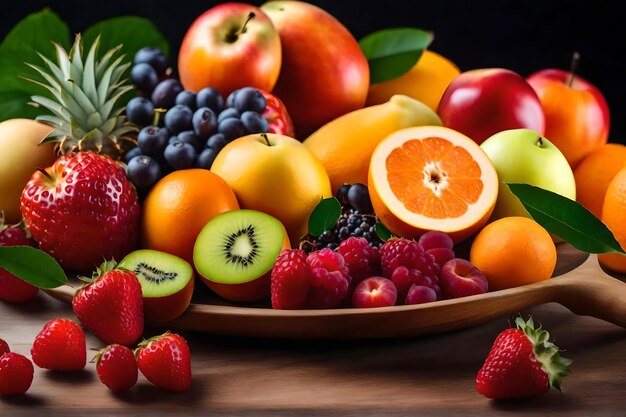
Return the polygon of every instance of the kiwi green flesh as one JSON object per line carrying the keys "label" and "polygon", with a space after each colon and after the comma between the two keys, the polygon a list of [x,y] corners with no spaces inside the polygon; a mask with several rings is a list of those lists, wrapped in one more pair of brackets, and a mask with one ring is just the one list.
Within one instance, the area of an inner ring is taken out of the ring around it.
{"label": "kiwi green flesh", "polygon": [[163,297],[175,294],[182,290],[189,282],[193,277],[193,270],[190,264],[181,258],[170,254],[154,250],[142,249],[133,252],[127,255],[118,265],[118,267],[134,271],[142,287],[142,294],[144,298],[154,298]]}
{"label": "kiwi green flesh", "polygon": [[236,210],[221,214],[207,223],[198,236],[194,248],[194,263],[197,270],[204,278],[218,283],[233,284],[240,284],[252,281],[270,271],[282,248],[286,233],[282,223],[270,215],[254,210]]}

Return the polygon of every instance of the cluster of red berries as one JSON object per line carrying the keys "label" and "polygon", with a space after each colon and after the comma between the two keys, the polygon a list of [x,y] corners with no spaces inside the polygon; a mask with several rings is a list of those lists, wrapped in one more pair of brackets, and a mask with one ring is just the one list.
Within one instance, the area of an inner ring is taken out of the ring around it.
{"label": "cluster of red berries", "polygon": [[327,248],[312,252],[307,255],[304,251],[297,249],[283,251],[274,265],[271,278],[272,306],[276,309],[323,309],[350,306],[359,308],[391,306],[401,304],[420,304],[447,298],[454,298],[487,292],[487,281],[483,274],[469,262],[455,257],[452,240],[445,233],[434,231],[422,235],[418,241],[392,238],[379,248],[371,245],[363,238],[351,237],[341,242],[336,251]]}

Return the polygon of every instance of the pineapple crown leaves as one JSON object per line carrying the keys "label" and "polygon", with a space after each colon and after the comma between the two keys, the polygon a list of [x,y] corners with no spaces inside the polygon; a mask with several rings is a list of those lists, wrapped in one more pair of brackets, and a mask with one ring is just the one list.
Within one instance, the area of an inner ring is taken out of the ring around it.
{"label": "pineapple crown leaves", "polygon": [[515,321],[517,328],[522,331],[529,339],[533,345],[533,350],[536,357],[543,369],[548,375],[550,386],[561,391],[561,379],[570,374],[569,366],[574,361],[560,356],[560,349],[553,343],[549,341],[550,334],[540,326],[536,328],[531,316],[526,322],[522,317],[517,317]]}
{"label": "pineapple crown leaves", "polygon": [[95,150],[99,153],[109,141],[109,148],[103,152],[115,157],[120,150],[118,139],[129,140],[128,134],[136,130],[123,115],[124,107],[119,104],[120,99],[134,88],[123,77],[131,62],[125,62],[125,55],[117,56],[122,44],[108,51],[97,61],[100,37],[96,38],[83,61],[83,44],[81,35],[77,34],[73,45],[69,52],[57,43],[53,43],[56,51],[56,63],[39,53],[47,69],[30,63],[26,63],[41,76],[43,81],[25,78],[46,89],[51,94],[51,98],[37,95],[31,97],[32,105],[44,107],[52,114],[39,116],[37,120],[50,125],[56,129],[42,143],[53,141],[60,142],[63,153],[70,153],[81,150]]}

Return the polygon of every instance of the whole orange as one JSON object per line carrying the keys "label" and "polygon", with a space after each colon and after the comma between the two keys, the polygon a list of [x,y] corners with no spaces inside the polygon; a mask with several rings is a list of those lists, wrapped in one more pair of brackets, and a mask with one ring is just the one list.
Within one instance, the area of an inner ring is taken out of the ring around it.
{"label": "whole orange", "polygon": [[576,186],[576,194],[578,202],[587,208],[597,217],[601,217],[603,204],[606,192],[610,182],[615,176],[626,164],[626,146],[614,143],[610,143],[604,145],[587,155],[576,168],[574,171]]}
{"label": "whole orange", "polygon": [[[626,212],[626,167],[620,170],[610,183],[605,194],[601,220],[613,233],[616,239],[621,244],[622,248],[626,247],[626,223],[624,219]],[[622,273],[626,273],[626,256],[617,254],[599,254],[598,259],[600,264],[611,270]]]}
{"label": "whole orange", "polygon": [[229,211],[239,209],[239,205],[234,193],[226,182],[219,176],[205,169],[190,169],[175,171],[161,179],[148,194],[143,204],[142,227],[142,247],[161,251],[178,256],[193,264],[193,248],[198,235],[206,223],[217,215]]}
{"label": "whole orange", "polygon": [[397,78],[370,86],[367,98],[366,105],[369,106],[386,102],[394,95],[401,94],[409,96],[424,103],[436,112],[441,97],[448,86],[460,73],[459,68],[448,59],[435,52],[425,49],[417,63],[406,73]]}
{"label": "whole orange", "polygon": [[470,252],[470,261],[484,274],[488,281],[490,291],[520,286],[549,279],[553,274],[557,259],[556,247],[549,233],[541,226],[533,220],[525,217],[505,217],[489,224],[479,232],[472,244]]}

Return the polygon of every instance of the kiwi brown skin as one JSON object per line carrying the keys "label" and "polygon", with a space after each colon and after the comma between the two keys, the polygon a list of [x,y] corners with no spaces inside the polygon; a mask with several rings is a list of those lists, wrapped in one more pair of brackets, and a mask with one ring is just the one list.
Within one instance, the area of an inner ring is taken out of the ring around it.
{"label": "kiwi brown skin", "polygon": [[184,288],[178,292],[164,297],[143,297],[144,305],[144,313],[145,319],[148,324],[159,324],[171,321],[179,317],[186,311],[190,304],[193,293],[195,277],[192,277]]}
{"label": "kiwi brown skin", "polygon": [[[271,268],[267,273],[255,279],[245,283],[239,284],[235,284],[219,283],[211,280],[199,274],[203,283],[211,290],[224,299],[235,302],[251,302],[261,300],[270,297],[270,292]],[[285,230],[284,235],[284,239],[281,251],[285,249],[290,249],[291,245],[287,231]]]}

